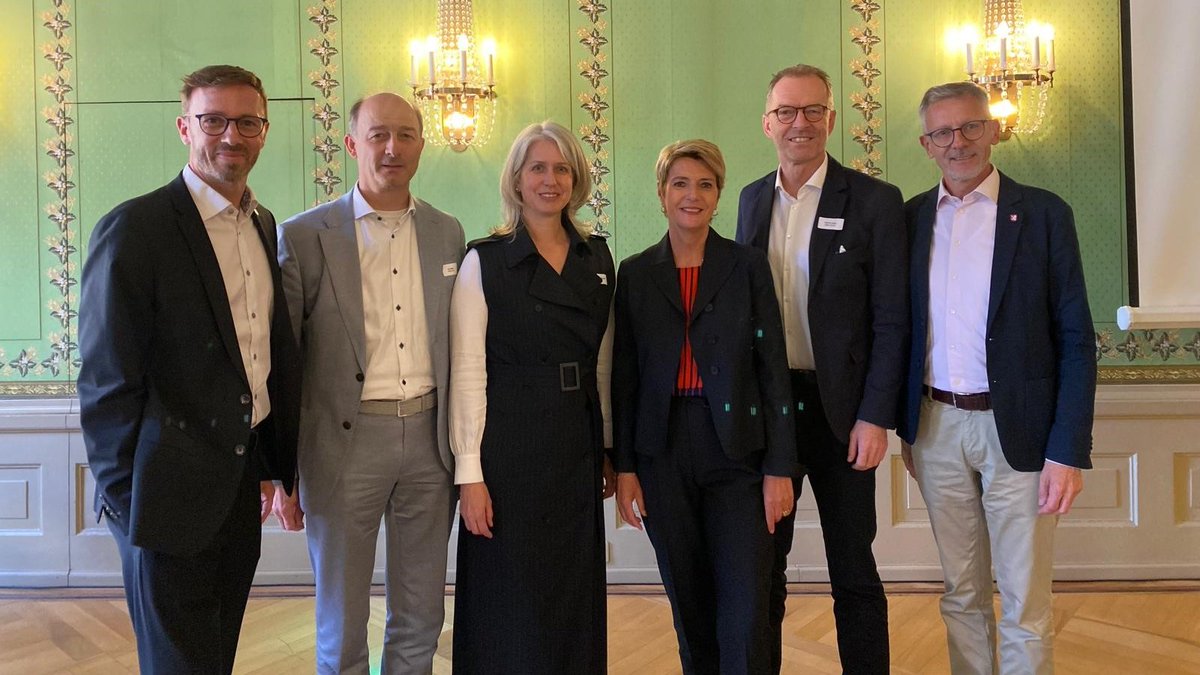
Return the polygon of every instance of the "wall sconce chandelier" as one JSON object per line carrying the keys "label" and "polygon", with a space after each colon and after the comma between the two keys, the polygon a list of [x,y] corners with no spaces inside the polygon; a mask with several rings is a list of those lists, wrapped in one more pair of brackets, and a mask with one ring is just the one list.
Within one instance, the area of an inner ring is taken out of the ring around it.
{"label": "wall sconce chandelier", "polygon": [[988,90],[991,115],[1001,123],[1001,140],[1007,140],[1013,133],[1028,134],[1036,132],[1043,122],[1049,91],[1053,86],[1056,68],[1054,46],[1054,32],[1052,26],[1032,21],[1026,22],[1021,0],[984,0],[984,37],[981,41],[973,27],[964,28],[961,35],[965,53],[965,69],[969,79]]}
{"label": "wall sconce chandelier", "polygon": [[456,152],[462,152],[472,145],[479,146],[486,144],[494,125],[495,113],[494,68],[495,42],[486,39],[478,50],[474,33],[472,0],[437,0],[437,35],[413,42],[411,46],[411,83],[414,99],[423,116],[426,140],[436,146],[448,146]]}

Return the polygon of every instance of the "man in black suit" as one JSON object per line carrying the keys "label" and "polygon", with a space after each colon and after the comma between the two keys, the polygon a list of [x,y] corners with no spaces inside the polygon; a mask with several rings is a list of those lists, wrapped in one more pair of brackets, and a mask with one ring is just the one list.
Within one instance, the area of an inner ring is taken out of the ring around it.
{"label": "man in black suit", "polygon": [[956,674],[997,672],[997,624],[993,608],[992,569],[1002,598],[998,662],[1000,672],[1047,673],[1053,671],[1051,591],[1053,535],[1058,516],[1067,513],[1082,487],[1082,470],[1089,468],[1096,378],[1094,334],[1071,207],[1048,191],[1016,183],[989,163],[991,147],[998,142],[998,123],[990,117],[988,92],[967,81],[929,88],[919,107],[924,130],[919,142],[943,172],[939,185],[907,202],[906,212],[911,248],[912,341],[899,425],[904,460],[922,491],[939,551],[946,588],[940,607],[947,631],[951,669]]}
{"label": "man in black suit", "polygon": [[[887,451],[887,428],[894,428],[897,397],[901,385],[907,332],[906,244],[901,195],[896,187],[843,167],[825,152],[835,119],[830,79],[822,69],[802,64],[781,70],[770,80],[762,130],[775,143],[780,168],[745,187],[740,196],[736,239],[766,251],[782,313],[796,407],[797,446],[819,510],[830,578],[841,663],[846,673],[888,673],[889,659],[886,600],[871,547],[876,534],[875,469]],[[770,614],[775,673],[781,668],[781,628],[785,610],[787,557],[794,537],[794,509],[776,526]],[[801,479],[795,479],[794,494],[800,496]]]}
{"label": "man in black suit", "polygon": [[143,673],[232,673],[239,631],[260,550],[260,524],[269,510],[275,478],[290,492],[294,475],[300,370],[276,261],[274,219],[245,185],[267,134],[266,99],[259,77],[236,66],[208,66],[183,78],[183,114],[176,119],[180,137],[189,150],[188,166],[168,185],[117,206],[95,226],[83,272],[80,317],[81,368],[78,383],[82,429],[96,486],[96,509],[105,516],[121,553],[125,589]]}

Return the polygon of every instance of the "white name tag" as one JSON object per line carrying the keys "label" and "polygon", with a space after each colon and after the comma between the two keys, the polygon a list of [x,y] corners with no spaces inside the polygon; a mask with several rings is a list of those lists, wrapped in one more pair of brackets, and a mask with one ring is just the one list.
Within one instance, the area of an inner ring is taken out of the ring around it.
{"label": "white name tag", "polygon": [[442,272],[444,277],[454,276],[457,272],[457,263],[447,263],[442,266]]}
{"label": "white name tag", "polygon": [[835,230],[839,231],[843,229],[844,219],[840,218],[830,218],[820,217],[817,224],[818,229],[827,230]]}
{"label": "white name tag", "polygon": [[607,275],[603,273],[597,273],[601,285],[608,285]]}

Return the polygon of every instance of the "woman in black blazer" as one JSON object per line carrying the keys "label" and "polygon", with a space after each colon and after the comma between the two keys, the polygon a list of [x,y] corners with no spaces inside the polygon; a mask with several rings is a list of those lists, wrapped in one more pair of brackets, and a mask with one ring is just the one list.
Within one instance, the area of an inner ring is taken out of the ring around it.
{"label": "woman in black blazer", "polygon": [[705,140],[676,141],[661,151],[656,168],[658,192],[669,230],[658,243],[621,263],[617,288],[612,395],[618,478],[618,503],[623,520],[639,528],[645,523],[671,603],[684,673],[760,673],[768,670],[767,607],[774,526],[793,504],[791,477],[799,474],[792,419],[794,415],[781,321],[766,256],[760,251],[729,241],[710,227],[724,183],[725,163],[718,148]]}

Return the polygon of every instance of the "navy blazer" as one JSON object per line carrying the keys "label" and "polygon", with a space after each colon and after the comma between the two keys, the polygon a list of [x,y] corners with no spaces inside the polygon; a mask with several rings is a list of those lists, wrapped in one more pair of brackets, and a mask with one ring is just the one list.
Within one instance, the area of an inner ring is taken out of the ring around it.
{"label": "navy blazer", "polygon": [[[825,229],[814,223],[810,244],[809,321],[820,396],[831,432],[845,444],[856,419],[887,428],[894,428],[898,395],[902,384],[908,332],[907,281],[907,245],[901,193],[895,186],[846,168],[831,157],[815,217],[841,220],[840,229]],[[741,190],[736,240],[767,251],[777,172],[772,172]]]}
{"label": "navy blazer", "polygon": [[[986,361],[992,405],[1002,450],[1009,464],[1018,471],[1040,471],[1046,459],[1078,468],[1090,468],[1096,377],[1095,338],[1072,211],[1062,199],[1048,191],[1018,184],[1001,172],[986,332]],[[938,192],[938,187],[912,198],[905,206],[911,242],[911,273],[912,341],[899,432],[904,440],[912,444],[917,434],[922,390],[925,380],[929,305],[929,261]]]}
{"label": "navy blazer", "polygon": [[[762,468],[765,475],[794,476],[801,474],[795,447],[794,414],[781,322],[768,264],[763,253],[737,244],[709,230],[691,317],[690,340],[715,428],[725,455],[735,460],[765,450]],[[617,472],[635,472],[638,454],[658,455],[667,447],[668,421],[686,325],[678,274],[668,235],[656,244],[621,262],[616,292],[612,389],[613,422]]]}
{"label": "navy blazer", "polygon": [[275,219],[260,206],[255,219],[275,284],[270,340],[272,365],[268,383],[272,411],[254,439],[251,434],[251,396],[221,271],[200,215],[181,175],[166,186],[117,206],[95,225],[83,271],[79,319],[81,366],[78,381],[81,423],[89,464],[96,480],[96,507],[129,536],[133,545],[176,555],[189,555],[208,545],[232,508],[244,471],[253,471],[258,479],[280,479],[290,492],[295,472],[300,367],[276,260]]}

